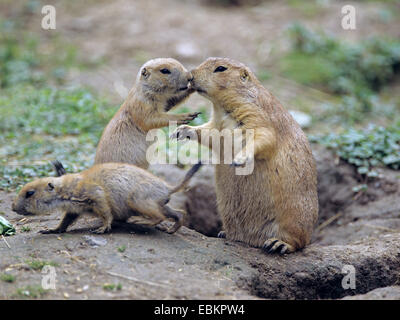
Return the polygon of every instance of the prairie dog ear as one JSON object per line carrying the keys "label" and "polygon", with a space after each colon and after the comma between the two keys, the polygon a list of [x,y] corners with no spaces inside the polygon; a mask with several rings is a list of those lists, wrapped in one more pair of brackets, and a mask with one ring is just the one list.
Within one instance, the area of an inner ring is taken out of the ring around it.
{"label": "prairie dog ear", "polygon": [[142,77],[145,79],[146,79],[148,78],[150,74],[148,70],[146,69],[148,68],[143,68],[141,72]]}
{"label": "prairie dog ear", "polygon": [[66,171],[61,162],[57,160],[53,161],[51,163],[55,171],[56,175],[57,176],[59,177],[66,174]]}
{"label": "prairie dog ear", "polygon": [[242,82],[247,82],[249,78],[249,72],[248,74],[247,70],[243,69],[240,72],[240,78]]}

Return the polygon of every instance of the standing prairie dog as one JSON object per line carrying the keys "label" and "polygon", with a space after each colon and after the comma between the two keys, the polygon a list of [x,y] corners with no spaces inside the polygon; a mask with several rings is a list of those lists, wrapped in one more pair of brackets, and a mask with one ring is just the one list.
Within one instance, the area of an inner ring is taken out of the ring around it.
{"label": "standing prairie dog", "polygon": [[95,164],[110,162],[116,162],[133,164],[145,169],[149,166],[146,156],[146,151],[151,142],[146,141],[146,135],[149,130],[168,126],[170,121],[175,121],[179,124],[186,124],[198,116],[200,112],[180,114],[171,114],[167,112],[188,98],[194,90],[190,86],[191,75],[177,60],[170,58],[158,58],[146,62],[141,68],[137,76],[136,83],[129,93],[127,98],[119,110],[111,120],[103,132],[96,151]]}
{"label": "standing prairie dog", "polygon": [[182,226],[183,218],[183,211],[171,208],[167,204],[172,194],[182,189],[199,169],[201,164],[194,165],[187,173],[180,185],[174,187],[143,169],[133,165],[118,163],[109,163],[96,165],[91,168],[80,173],[63,175],[65,171],[61,169],[62,165],[58,163],[55,170],[60,177],[49,177],[36,180],[25,185],[18,194],[12,205],[12,210],[22,215],[33,215],[48,214],[57,210],[64,213],[63,219],[57,228],[50,230],[44,230],[40,233],[62,233],[80,216],[87,213],[96,215],[102,219],[103,225],[94,232],[103,233],[111,230],[111,225],[114,220],[131,222],[142,225],[154,226],[167,219],[172,219],[176,223],[166,231],[173,234]]}
{"label": "standing prairie dog", "polygon": [[[213,116],[209,122],[199,127],[179,126],[172,136],[178,137],[196,136],[199,142],[211,148],[210,141],[213,132],[208,129],[231,130],[239,128],[243,130],[254,129],[254,139],[251,146],[252,152],[245,153],[247,144],[244,148],[243,153],[233,154],[233,164],[216,164],[216,190],[218,210],[222,218],[224,231],[220,234],[232,240],[241,241],[256,247],[261,247],[268,252],[289,253],[302,248],[310,242],[311,236],[318,214],[317,177],[316,168],[308,140],[298,124],[273,95],[265,89],[250,70],[245,65],[226,58],[209,58],[194,70],[190,71],[193,76],[192,85],[197,92],[213,102]],[[235,175],[235,166],[242,166],[252,162],[255,170],[249,175]]]}

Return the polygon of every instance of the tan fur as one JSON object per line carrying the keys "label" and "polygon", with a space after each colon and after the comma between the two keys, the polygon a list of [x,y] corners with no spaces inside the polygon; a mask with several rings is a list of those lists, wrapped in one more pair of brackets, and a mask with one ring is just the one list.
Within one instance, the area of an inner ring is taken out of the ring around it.
{"label": "tan fur", "polygon": [[[233,159],[233,164],[239,167],[254,160],[254,172],[250,175],[236,175],[234,166],[223,164],[216,165],[216,186],[218,209],[222,217],[226,238],[244,242],[257,247],[263,247],[269,252],[289,253],[302,248],[310,242],[312,231],[318,215],[317,176],[315,164],[307,138],[300,127],[274,96],[265,89],[250,70],[242,64],[225,58],[209,58],[192,72],[193,78],[192,85],[200,94],[213,102],[213,116],[209,122],[199,127],[180,126],[174,136],[185,135],[195,132],[200,143],[212,148],[208,139],[201,139],[202,129],[254,129],[254,153],[245,158],[239,154]],[[228,69],[221,72],[214,72],[219,65]]]}
{"label": "tan fur", "polygon": [[[102,219],[103,225],[95,232],[103,233],[111,230],[111,225],[114,220],[125,221],[131,217],[131,222],[146,225],[155,225],[167,219],[175,220],[174,226],[167,230],[170,234],[176,231],[182,226],[184,212],[172,208],[167,205],[171,194],[178,191],[186,185],[189,180],[200,167],[200,164],[194,166],[189,170],[181,184],[174,187],[169,185],[161,179],[134,165],[118,163],[98,164],[80,173],[64,175],[60,177],[51,177],[39,179],[24,186],[19,193],[12,205],[12,209],[19,214],[28,215],[33,214],[37,215],[60,211],[65,214],[60,224],[56,229],[42,231],[42,233],[61,233],[81,215],[87,213],[96,215]],[[29,197],[29,192],[33,193]]]}
{"label": "tan fur", "polygon": [[[175,121],[179,124],[189,123],[200,113],[172,114],[166,113],[171,109],[184,101],[193,91],[188,84],[192,76],[176,59],[166,58],[157,58],[149,61],[142,66],[138,74],[137,79],[126,100],[104,130],[98,145],[95,160],[95,164],[110,162],[130,163],[146,169],[149,165],[146,159],[146,151],[151,142],[146,141],[146,135],[149,130],[168,126],[170,121]],[[168,69],[170,74],[160,73],[164,69]]]}

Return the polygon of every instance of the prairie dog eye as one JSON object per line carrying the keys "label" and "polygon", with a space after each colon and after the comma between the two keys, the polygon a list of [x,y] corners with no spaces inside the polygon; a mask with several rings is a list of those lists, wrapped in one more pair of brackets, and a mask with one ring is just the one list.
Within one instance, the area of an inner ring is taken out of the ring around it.
{"label": "prairie dog eye", "polygon": [[218,72],[222,72],[226,70],[227,70],[227,68],[223,66],[218,66],[214,71],[214,73]]}
{"label": "prairie dog eye", "polygon": [[26,198],[28,198],[32,196],[35,192],[34,190],[29,190],[31,191],[27,191],[26,196]]}
{"label": "prairie dog eye", "polygon": [[164,68],[159,71],[163,74],[170,74],[171,73],[169,69],[165,68]]}

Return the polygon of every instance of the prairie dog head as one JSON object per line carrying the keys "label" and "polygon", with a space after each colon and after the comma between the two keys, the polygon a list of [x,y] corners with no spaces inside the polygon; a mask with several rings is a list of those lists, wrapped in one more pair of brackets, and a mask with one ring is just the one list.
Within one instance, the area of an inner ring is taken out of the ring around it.
{"label": "prairie dog head", "polygon": [[24,215],[35,215],[46,214],[51,213],[52,210],[57,201],[57,186],[61,178],[54,178],[50,177],[36,180],[27,184],[22,188],[12,204],[12,210],[19,214]]}
{"label": "prairie dog head", "polygon": [[193,89],[213,102],[218,104],[227,99],[232,99],[233,96],[237,99],[243,98],[246,99],[254,99],[256,96],[256,87],[255,85],[258,81],[250,69],[243,64],[227,58],[208,58],[195,69],[191,71],[193,78],[191,82]]}
{"label": "prairie dog head", "polygon": [[160,102],[164,111],[168,111],[179,103],[183,102],[194,90],[190,86],[190,81],[192,77],[191,73],[186,70],[181,63],[174,59],[170,58],[156,58],[148,61],[142,66],[137,76],[136,86],[137,86],[148,100]]}

